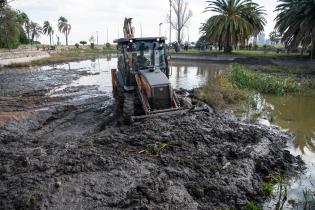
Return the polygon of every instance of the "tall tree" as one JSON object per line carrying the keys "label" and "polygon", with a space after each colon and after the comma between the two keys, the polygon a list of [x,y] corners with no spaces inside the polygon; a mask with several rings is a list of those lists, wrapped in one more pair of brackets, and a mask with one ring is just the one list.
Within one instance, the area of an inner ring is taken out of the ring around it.
{"label": "tall tree", "polygon": [[269,34],[270,40],[272,43],[273,44],[278,44],[279,43],[281,39],[281,35],[276,31],[275,30],[273,31]]}
{"label": "tall tree", "polygon": [[202,24],[201,31],[210,43],[215,43],[220,46],[224,46],[224,52],[229,54],[232,50],[232,46],[236,46],[240,42],[244,42],[252,36],[256,36],[261,32],[262,32],[266,23],[265,14],[263,8],[251,0],[210,0],[212,1],[207,1],[209,5],[206,7],[205,12],[211,11],[217,13],[217,14],[209,18],[206,23]]}
{"label": "tall tree", "polygon": [[23,27],[28,39],[30,39],[30,20],[27,14],[23,12],[21,12],[20,14],[19,12],[19,17],[20,23]]}
{"label": "tall tree", "polygon": [[41,33],[42,33],[42,29],[40,25],[38,23],[31,21],[30,25],[31,39],[31,43],[34,44],[35,39],[39,38]]}
{"label": "tall tree", "polygon": [[53,28],[49,22],[50,21],[44,21],[43,28],[43,32],[44,34],[49,36],[50,40],[50,45],[52,45],[52,37],[54,33],[54,32]]}
{"label": "tall tree", "polygon": [[183,30],[184,28],[187,24],[189,20],[192,16],[192,12],[188,7],[188,3],[183,0],[172,0],[172,7],[175,14],[175,15],[174,19],[168,21],[171,21],[171,25],[174,30],[176,30],[177,34],[177,41],[180,45],[182,43],[183,39]]}
{"label": "tall tree", "polygon": [[3,8],[7,5],[7,1],[5,0],[0,0],[0,8]]}
{"label": "tall tree", "polygon": [[68,21],[65,17],[61,16],[58,21],[58,28],[61,33],[65,34],[66,40],[66,45],[68,45],[68,35],[69,35],[71,30],[71,26],[68,22]]}
{"label": "tall tree", "polygon": [[21,27],[18,21],[18,13],[7,6],[3,4],[4,6],[0,8],[0,48],[16,48],[20,43],[20,36],[21,32],[20,27]]}
{"label": "tall tree", "polygon": [[279,0],[280,4],[277,6],[276,11],[280,13],[276,16],[276,29],[283,35],[282,40],[287,47],[293,48],[297,47],[301,44],[303,46],[311,46],[311,58],[315,58],[315,0]]}

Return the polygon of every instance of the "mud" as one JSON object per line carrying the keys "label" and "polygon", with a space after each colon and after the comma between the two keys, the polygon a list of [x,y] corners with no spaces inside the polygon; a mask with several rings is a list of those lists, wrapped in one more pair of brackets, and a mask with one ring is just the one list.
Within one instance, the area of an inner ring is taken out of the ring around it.
{"label": "mud", "polygon": [[139,121],[129,126],[122,125],[114,111],[114,102],[108,93],[104,93],[94,86],[80,86],[61,89],[57,88],[81,77],[82,70],[61,70],[55,69],[50,71],[22,72],[10,70],[6,73],[0,72],[1,96],[0,109],[10,117],[10,113],[21,112],[21,115],[4,120],[0,126],[0,209],[222,209],[229,208],[244,209],[248,201],[263,202],[266,198],[262,190],[262,184],[272,172],[278,172],[286,176],[294,175],[302,169],[303,164],[300,158],[292,156],[285,148],[286,142],[291,140],[291,136],[276,127],[266,127],[241,123],[214,112],[187,113],[181,116],[167,116]]}

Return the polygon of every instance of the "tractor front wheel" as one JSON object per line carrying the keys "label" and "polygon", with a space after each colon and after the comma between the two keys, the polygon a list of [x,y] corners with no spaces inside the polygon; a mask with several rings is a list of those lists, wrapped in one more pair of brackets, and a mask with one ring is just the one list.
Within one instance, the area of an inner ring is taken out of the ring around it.
{"label": "tractor front wheel", "polygon": [[123,117],[124,123],[129,125],[130,124],[132,123],[132,117],[134,114],[134,110],[135,98],[133,93],[124,93],[124,97],[123,112]]}

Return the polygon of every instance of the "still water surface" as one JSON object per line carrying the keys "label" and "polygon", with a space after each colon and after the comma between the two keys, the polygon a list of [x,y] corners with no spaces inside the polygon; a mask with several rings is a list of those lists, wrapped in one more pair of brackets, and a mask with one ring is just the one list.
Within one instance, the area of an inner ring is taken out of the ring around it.
{"label": "still water surface", "polygon": [[[315,129],[315,93],[314,95],[302,96],[295,95],[285,96],[262,96],[264,102],[262,106],[267,105],[273,107],[270,112],[273,116],[273,123],[283,128],[288,130],[295,135],[293,142],[288,142],[288,147],[291,152],[296,155],[301,155],[303,159],[306,163],[308,168],[304,175],[291,181],[288,191],[288,200],[293,199],[303,202],[303,190],[310,190],[315,191]],[[181,88],[188,89],[196,88],[202,86],[210,79],[216,78],[222,71],[226,70],[228,65],[220,64],[193,62],[171,62],[172,75],[169,77],[173,87],[177,89]],[[94,74],[82,77],[71,84],[60,88],[65,88],[70,86],[89,85],[97,85],[99,89],[111,95],[111,69],[117,67],[117,59],[109,57],[99,59],[76,62],[54,66],[50,66],[42,67],[43,69],[56,68],[84,70]],[[271,200],[264,205],[264,209],[271,209],[274,204]],[[285,207],[292,209],[287,202]],[[301,206],[293,209],[304,209]]]}

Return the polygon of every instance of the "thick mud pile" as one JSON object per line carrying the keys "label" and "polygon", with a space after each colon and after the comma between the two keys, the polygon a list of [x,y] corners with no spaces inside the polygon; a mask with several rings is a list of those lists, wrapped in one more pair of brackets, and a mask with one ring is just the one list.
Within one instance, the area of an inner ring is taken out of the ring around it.
{"label": "thick mud pile", "polygon": [[274,128],[239,123],[213,112],[187,113],[183,115],[165,116],[158,118],[148,119],[126,126],[119,123],[119,117],[114,115],[114,103],[109,94],[99,91],[96,86],[73,86],[60,89],[55,89],[89,73],[78,70],[61,70],[55,69],[42,71],[21,71],[9,70],[0,74],[0,209],[163,209],[222,209],[229,208],[244,209],[249,201],[261,202],[266,198],[262,190],[262,183],[274,172],[289,176],[300,170],[303,165],[300,158],[294,157],[285,149],[285,143],[291,140],[291,136]]}
{"label": "thick mud pile", "polygon": [[[0,186],[0,209],[104,209],[108,208],[147,209],[213,209],[234,207],[242,210],[250,200],[260,202],[265,198],[262,189],[262,183],[267,176],[276,171],[288,175],[298,170],[302,162],[283,149],[289,137],[277,130],[242,124],[221,117],[215,114],[202,112],[180,116],[170,116],[138,122],[129,127],[125,126],[96,124],[88,129],[81,128],[85,133],[75,132],[75,122],[83,121],[89,127],[89,117],[84,119],[80,108],[65,107],[41,118],[42,124],[34,119],[25,123],[33,125],[29,128],[22,127],[16,129],[18,125],[1,129],[0,142]],[[78,120],[70,121],[81,115]],[[101,111],[98,116],[105,116]]]}

